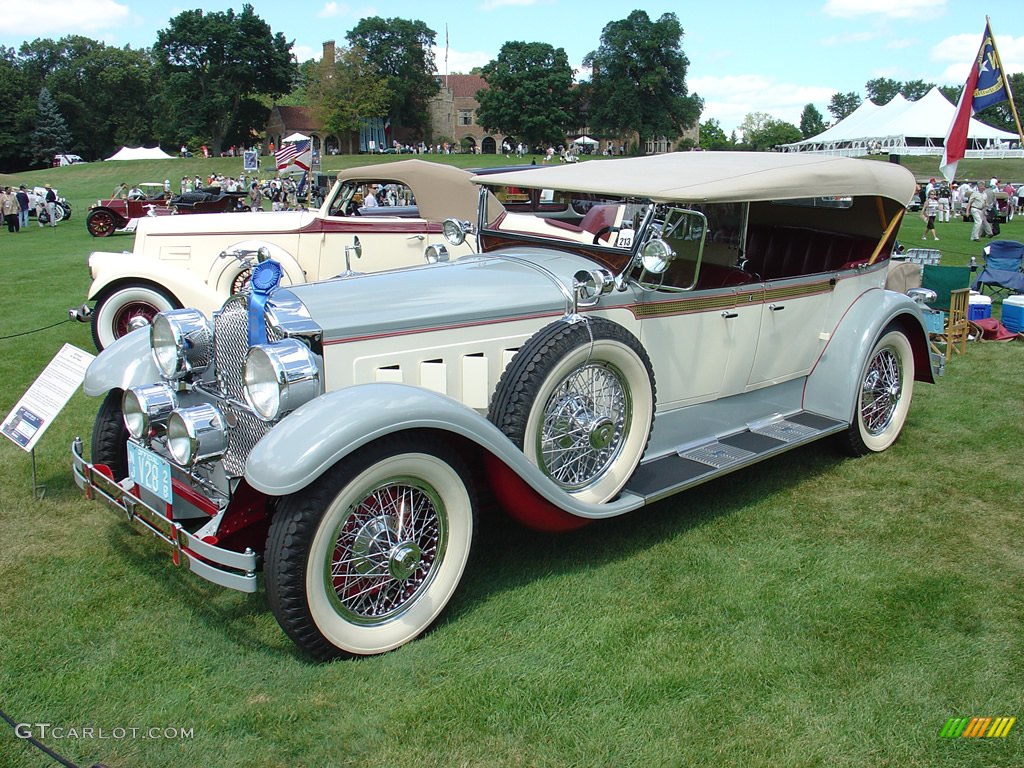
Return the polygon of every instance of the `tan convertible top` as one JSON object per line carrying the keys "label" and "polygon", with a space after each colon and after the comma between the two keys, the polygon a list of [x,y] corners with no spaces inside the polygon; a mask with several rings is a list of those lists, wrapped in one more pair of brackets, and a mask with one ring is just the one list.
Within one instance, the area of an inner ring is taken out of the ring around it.
{"label": "tan convertible top", "polygon": [[682,202],[697,203],[795,199],[808,197],[880,195],[905,205],[911,200],[915,186],[914,176],[901,166],[879,161],[793,153],[718,152],[700,151],[607,160],[596,159],[546,168],[474,176],[473,181],[488,186],[511,186],[645,198],[660,202]]}
{"label": "tan convertible top", "polygon": [[[478,188],[472,182],[473,176],[470,172],[444,164],[414,159],[410,159],[345,169],[338,172],[337,177],[339,181],[358,180],[386,182],[390,180],[403,183],[413,191],[420,217],[432,221],[440,221],[450,216],[472,221],[476,219]],[[500,207],[496,198],[488,203]]]}

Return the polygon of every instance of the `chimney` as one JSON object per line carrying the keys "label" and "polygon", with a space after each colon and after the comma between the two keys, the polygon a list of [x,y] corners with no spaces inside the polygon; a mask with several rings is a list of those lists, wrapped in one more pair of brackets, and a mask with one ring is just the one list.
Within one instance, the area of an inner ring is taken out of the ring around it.
{"label": "chimney", "polygon": [[322,61],[326,63],[334,63],[335,59],[335,40],[330,40],[323,43],[323,54]]}

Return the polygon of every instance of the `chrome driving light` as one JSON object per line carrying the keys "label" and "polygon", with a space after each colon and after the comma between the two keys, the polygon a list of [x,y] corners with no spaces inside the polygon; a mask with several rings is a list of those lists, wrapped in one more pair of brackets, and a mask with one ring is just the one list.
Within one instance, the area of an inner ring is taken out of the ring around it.
{"label": "chrome driving light", "polygon": [[165,425],[170,415],[177,406],[177,398],[174,390],[166,384],[161,383],[150,385],[133,387],[126,390],[122,398],[122,413],[127,430],[132,437],[138,439],[152,437],[155,429]]}
{"label": "chrome driving light", "polygon": [[261,419],[271,421],[318,396],[321,391],[320,371],[315,357],[309,348],[295,339],[287,339],[274,343],[253,346],[248,352],[244,369],[244,394],[246,401]]}
{"label": "chrome driving light", "polygon": [[644,245],[641,251],[641,262],[644,269],[648,272],[654,274],[660,274],[666,271],[675,257],[675,252],[663,239],[652,239]]}
{"label": "chrome driving light", "polygon": [[212,360],[213,348],[213,335],[207,318],[198,309],[179,309],[160,313],[154,318],[150,331],[150,340],[153,359],[164,377],[171,380],[177,380],[189,375],[202,373]]}
{"label": "chrome driving light", "polygon": [[456,246],[460,245],[465,241],[467,234],[471,231],[472,227],[471,223],[454,218],[447,218],[442,225],[442,232],[443,236],[451,245]]}
{"label": "chrome driving light", "polygon": [[179,465],[188,467],[203,461],[220,457],[227,448],[227,432],[225,419],[219,410],[211,404],[202,404],[196,406],[175,410],[168,419],[166,429],[167,445],[172,457]]}

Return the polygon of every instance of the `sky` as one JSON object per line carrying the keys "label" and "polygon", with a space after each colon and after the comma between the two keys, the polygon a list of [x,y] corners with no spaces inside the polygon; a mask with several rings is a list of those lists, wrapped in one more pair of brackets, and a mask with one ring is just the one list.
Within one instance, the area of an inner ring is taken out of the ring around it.
{"label": "sky", "polygon": [[[833,94],[854,92],[865,98],[865,83],[880,76],[899,81],[919,80],[962,88],[981,42],[986,20],[984,4],[957,0],[789,0],[772,4],[757,0],[732,0],[726,3],[647,0],[632,3],[603,0],[475,0],[419,2],[393,0],[375,5],[320,0],[250,1],[257,15],[292,42],[297,60],[320,59],[325,40],[344,45],[346,33],[364,16],[421,20],[437,33],[435,58],[439,73],[465,73],[494,59],[507,41],[542,42],[565,50],[580,80],[590,76],[582,67],[582,59],[599,45],[603,27],[642,7],[654,21],[665,12],[676,13],[684,32],[681,47],[689,61],[687,89],[705,100],[701,123],[714,118],[728,135],[751,113],[758,112],[798,125],[806,103],[814,104],[827,122],[833,120],[826,107]],[[24,41],[78,34],[116,46],[149,47],[177,13],[198,8],[211,12],[242,9],[243,1],[159,2],[152,0],[9,0],[9,11],[0,15],[0,45],[17,49]],[[1005,0],[987,9],[1001,60],[1007,73],[1024,72],[1024,15],[1016,7],[1020,0]]]}

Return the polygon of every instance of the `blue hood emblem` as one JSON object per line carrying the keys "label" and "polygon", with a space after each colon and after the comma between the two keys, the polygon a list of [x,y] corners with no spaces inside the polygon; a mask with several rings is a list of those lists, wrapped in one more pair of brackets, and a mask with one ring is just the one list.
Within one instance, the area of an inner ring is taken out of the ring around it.
{"label": "blue hood emblem", "polygon": [[283,273],[282,267],[277,261],[267,260],[258,264],[253,270],[250,281],[251,290],[248,301],[248,342],[250,347],[259,344],[264,344],[268,341],[264,316],[265,308],[270,295],[279,286]]}

